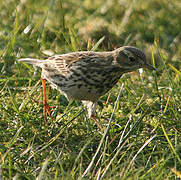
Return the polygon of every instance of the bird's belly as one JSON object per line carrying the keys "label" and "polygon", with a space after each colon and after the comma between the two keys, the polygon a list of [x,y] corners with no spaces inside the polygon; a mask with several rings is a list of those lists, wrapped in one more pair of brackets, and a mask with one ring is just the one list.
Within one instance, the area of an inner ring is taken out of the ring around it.
{"label": "bird's belly", "polygon": [[93,101],[93,102],[98,100],[98,99],[101,95],[95,92],[97,91],[93,90],[89,91],[91,90],[84,87],[80,88],[76,87],[78,86],[74,86],[68,89],[60,89],[62,88],[58,89],[65,94],[69,99],[80,100],[86,100]]}
{"label": "bird's belly", "polygon": [[50,82],[51,86],[59,91],[63,94],[69,99],[78,100],[86,100],[95,101],[103,94],[101,94],[97,92],[97,88],[94,86],[88,86],[86,83],[79,81],[79,83],[76,83],[71,80],[67,81],[66,79],[62,79],[61,81],[58,81],[54,79],[49,79],[47,76],[46,79]]}
{"label": "bird's belly", "polygon": [[95,102],[96,101],[103,95],[107,92],[116,84],[118,80],[114,81],[114,83],[101,83],[92,85],[88,85],[82,82],[81,84],[79,81],[79,84],[67,82],[66,84],[66,81],[61,83],[57,84],[57,82],[54,83],[53,84],[51,80],[51,85],[58,90],[63,94],[69,99],[78,100],[86,100]]}
{"label": "bird's belly", "polygon": [[79,76],[77,74],[71,73],[69,75],[65,76],[58,74],[51,75],[51,77],[48,73],[48,75],[44,77],[49,81],[51,85],[65,95],[68,99],[81,100],[98,101],[99,97],[103,95],[107,92],[116,84],[119,79],[121,75],[116,73],[99,74],[96,76],[91,75],[93,74],[86,74]]}

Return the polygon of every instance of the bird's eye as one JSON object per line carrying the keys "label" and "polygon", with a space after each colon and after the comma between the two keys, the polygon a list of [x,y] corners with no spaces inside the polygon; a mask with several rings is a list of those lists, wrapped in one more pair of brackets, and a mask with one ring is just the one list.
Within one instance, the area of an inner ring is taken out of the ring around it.
{"label": "bird's eye", "polygon": [[135,62],[137,60],[133,57],[129,57],[130,62]]}

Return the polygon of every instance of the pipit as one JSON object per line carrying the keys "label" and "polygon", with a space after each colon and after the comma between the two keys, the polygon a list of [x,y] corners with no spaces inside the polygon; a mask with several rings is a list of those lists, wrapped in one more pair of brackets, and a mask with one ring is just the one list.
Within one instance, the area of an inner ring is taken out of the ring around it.
{"label": "pipit", "polygon": [[144,53],[139,49],[135,47],[129,46],[124,46],[119,48],[112,51],[106,52],[97,52],[89,51],[75,52],[71,53],[52,56],[44,60],[28,58],[19,59],[19,61],[25,62],[42,68],[42,81],[44,92],[44,115],[46,115],[46,110],[50,116],[50,107],[47,103],[45,88],[45,79],[55,88],[65,95],[68,100],[81,100],[84,105],[88,111],[88,117],[95,117],[95,113],[97,102],[99,98],[110,90],[119,80],[121,76],[125,73],[130,72],[136,70],[140,68],[147,68],[151,70],[155,70],[155,68],[146,61],[146,57]]}

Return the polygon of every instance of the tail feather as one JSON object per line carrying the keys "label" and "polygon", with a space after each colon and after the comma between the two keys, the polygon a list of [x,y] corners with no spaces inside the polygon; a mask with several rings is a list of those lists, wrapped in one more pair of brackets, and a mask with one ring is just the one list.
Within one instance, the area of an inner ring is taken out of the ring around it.
{"label": "tail feather", "polygon": [[23,62],[30,64],[34,64],[33,65],[41,67],[42,63],[43,65],[44,60],[37,59],[29,58],[21,58],[23,59],[18,59],[18,61]]}

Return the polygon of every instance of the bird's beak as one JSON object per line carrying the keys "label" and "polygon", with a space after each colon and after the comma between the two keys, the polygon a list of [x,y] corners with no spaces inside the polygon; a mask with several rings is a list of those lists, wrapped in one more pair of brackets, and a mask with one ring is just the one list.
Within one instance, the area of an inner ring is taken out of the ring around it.
{"label": "bird's beak", "polygon": [[152,70],[156,70],[156,68],[151,65],[147,63],[145,63],[144,67],[149,69]]}

